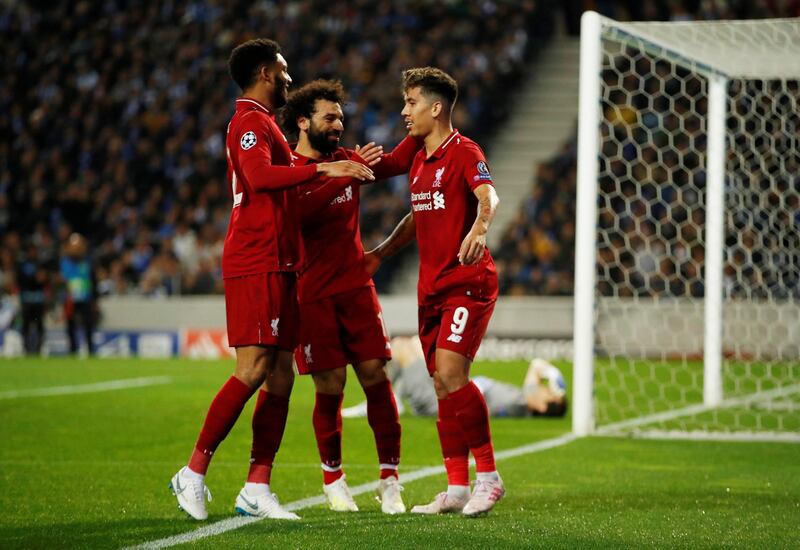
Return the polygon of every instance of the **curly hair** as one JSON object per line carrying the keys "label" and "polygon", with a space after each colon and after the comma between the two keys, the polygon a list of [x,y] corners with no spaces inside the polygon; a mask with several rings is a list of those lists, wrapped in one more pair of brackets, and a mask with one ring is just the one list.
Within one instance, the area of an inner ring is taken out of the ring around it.
{"label": "curly hair", "polygon": [[243,91],[250,87],[254,82],[257,71],[266,64],[271,64],[276,62],[281,49],[278,43],[269,39],[260,38],[250,40],[239,45],[233,49],[228,61],[229,72],[232,78]]}
{"label": "curly hair", "polygon": [[345,92],[341,81],[333,80],[317,79],[303,86],[290,94],[287,103],[280,113],[280,119],[281,125],[287,134],[296,136],[300,131],[296,121],[300,117],[311,118],[316,109],[316,101],[320,99],[342,104],[345,98]]}
{"label": "curly hair", "polygon": [[403,71],[402,76],[402,91],[406,92],[410,89],[418,87],[421,88],[421,93],[426,96],[436,96],[437,98],[446,102],[451,110],[455,104],[458,96],[458,85],[454,78],[440,69],[433,67],[423,67],[421,68],[414,68]]}

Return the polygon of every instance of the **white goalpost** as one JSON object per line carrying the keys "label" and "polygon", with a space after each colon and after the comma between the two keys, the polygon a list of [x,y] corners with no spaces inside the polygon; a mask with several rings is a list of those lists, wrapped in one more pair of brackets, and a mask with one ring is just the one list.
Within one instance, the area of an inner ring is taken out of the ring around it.
{"label": "white goalpost", "polygon": [[574,333],[573,430],[576,435],[600,434],[800,441],[800,19],[700,22],[621,23],[587,11],[582,18],[578,147]]}

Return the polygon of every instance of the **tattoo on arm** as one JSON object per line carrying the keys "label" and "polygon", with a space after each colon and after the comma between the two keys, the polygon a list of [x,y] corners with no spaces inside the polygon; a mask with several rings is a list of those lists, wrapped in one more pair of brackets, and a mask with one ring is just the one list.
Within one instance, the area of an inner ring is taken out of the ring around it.
{"label": "tattoo on arm", "polygon": [[499,200],[493,187],[488,184],[475,189],[475,193],[478,199],[478,210],[475,225],[480,228],[485,232],[489,229],[495,215]]}

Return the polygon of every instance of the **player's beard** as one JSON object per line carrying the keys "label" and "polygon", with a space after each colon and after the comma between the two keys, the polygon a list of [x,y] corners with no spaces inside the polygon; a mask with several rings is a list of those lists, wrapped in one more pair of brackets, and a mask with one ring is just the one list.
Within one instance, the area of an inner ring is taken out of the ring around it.
{"label": "player's beard", "polygon": [[288,82],[279,74],[275,74],[275,86],[273,91],[272,104],[273,108],[276,109],[283,107],[288,101]]}
{"label": "player's beard", "polygon": [[340,137],[340,132],[327,132],[319,131],[312,123],[308,130],[308,138],[312,148],[326,156],[331,154],[339,148],[339,141],[331,138],[336,137]]}

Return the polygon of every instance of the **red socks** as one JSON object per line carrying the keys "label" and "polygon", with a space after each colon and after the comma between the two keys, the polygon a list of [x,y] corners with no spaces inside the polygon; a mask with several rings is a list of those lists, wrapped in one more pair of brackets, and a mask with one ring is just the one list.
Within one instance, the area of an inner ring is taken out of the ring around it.
{"label": "red socks", "polygon": [[384,479],[393,476],[398,476],[398,467],[400,460],[401,434],[401,427],[396,403],[389,380],[364,388],[367,401],[367,415],[369,424],[373,431],[380,465],[380,478]]}
{"label": "red socks", "polygon": [[253,439],[251,454],[251,463],[247,481],[253,483],[269,483],[273,462],[282,440],[288,414],[289,398],[260,390],[252,421]]}
{"label": "red socks", "polygon": [[324,484],[329,484],[339,479],[344,473],[341,467],[341,437],[342,429],[341,406],[343,398],[343,394],[334,395],[317,392],[312,418],[313,425],[320,457],[323,467]]}
{"label": "red socks", "polygon": [[[389,380],[363,389],[367,398],[367,415],[369,424],[373,431],[380,465],[380,479],[398,475],[398,467],[400,459],[400,451],[401,429],[395,400],[391,387]],[[341,467],[342,459],[341,445],[342,429],[341,407],[343,394],[335,395],[316,393],[316,400],[312,420],[323,470],[324,484],[330,484],[340,478],[344,473]]]}
{"label": "red socks", "polygon": [[469,486],[469,469],[468,464],[469,448],[464,440],[461,428],[458,423],[452,399],[438,400],[439,408],[439,417],[437,421],[437,427],[449,485]]}
{"label": "red socks", "polygon": [[452,401],[452,407],[462,432],[464,441],[472,453],[476,462],[476,472],[495,472],[496,468],[490,432],[488,411],[484,397],[473,382],[469,382],[467,385],[456,391],[449,394],[448,401]]}
{"label": "red socks", "polygon": [[254,392],[244,383],[232,375],[219,391],[213,400],[210,406],[194,450],[188,464],[189,469],[197,473],[205,475],[214,452],[228,434],[238,418],[244,406]]}

